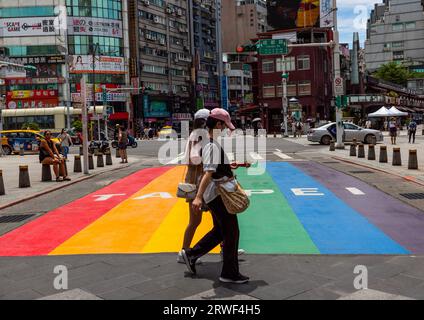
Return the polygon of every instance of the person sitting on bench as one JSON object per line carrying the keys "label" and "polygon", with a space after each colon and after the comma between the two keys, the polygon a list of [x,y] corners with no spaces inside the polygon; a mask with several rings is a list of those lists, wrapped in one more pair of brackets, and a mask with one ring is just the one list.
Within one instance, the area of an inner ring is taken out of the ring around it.
{"label": "person sitting on bench", "polygon": [[[64,159],[57,149],[54,142],[51,139],[51,131],[46,131],[44,135],[45,139],[41,140],[40,147],[40,151],[39,158],[41,165],[52,165],[56,178],[57,182],[61,181],[60,176],[59,165],[62,172],[66,172],[65,169]],[[68,176],[64,176],[63,181],[69,181],[71,180]]]}

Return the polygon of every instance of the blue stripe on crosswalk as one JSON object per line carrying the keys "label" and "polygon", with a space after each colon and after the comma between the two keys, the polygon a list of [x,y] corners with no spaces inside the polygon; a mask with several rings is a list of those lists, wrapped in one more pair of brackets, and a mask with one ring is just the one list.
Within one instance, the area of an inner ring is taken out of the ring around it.
{"label": "blue stripe on crosswalk", "polygon": [[359,213],[346,204],[325,187],[289,163],[277,162],[267,164],[267,169],[301,222],[311,238],[322,254],[408,254],[408,251],[384,233]]}

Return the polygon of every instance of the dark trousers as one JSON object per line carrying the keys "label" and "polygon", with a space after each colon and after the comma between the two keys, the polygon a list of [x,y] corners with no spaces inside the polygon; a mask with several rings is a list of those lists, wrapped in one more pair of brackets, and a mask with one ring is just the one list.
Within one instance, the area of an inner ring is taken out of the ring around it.
{"label": "dark trousers", "polygon": [[208,233],[188,252],[190,257],[197,259],[211,251],[222,242],[223,244],[223,265],[221,273],[221,277],[228,278],[234,278],[238,276],[239,272],[238,257],[239,235],[239,229],[237,216],[233,214],[229,214],[220,196],[208,204],[212,214],[214,226],[212,230]]}
{"label": "dark trousers", "polygon": [[415,143],[415,140],[416,130],[413,131],[409,130],[409,143],[411,142],[411,138],[413,138],[413,143]]}

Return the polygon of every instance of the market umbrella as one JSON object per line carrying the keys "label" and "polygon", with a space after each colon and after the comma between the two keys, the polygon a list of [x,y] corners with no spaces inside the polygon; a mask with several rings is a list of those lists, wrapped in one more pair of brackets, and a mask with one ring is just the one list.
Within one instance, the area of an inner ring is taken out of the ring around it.
{"label": "market umbrella", "polygon": [[256,122],[261,121],[261,118],[256,118],[252,120],[252,123]]}
{"label": "market umbrella", "polygon": [[394,115],[384,106],[380,108],[380,109],[373,113],[368,114],[368,117],[389,117]]}
{"label": "market umbrella", "polygon": [[389,111],[391,114],[391,116],[397,117],[397,116],[399,117],[404,116],[408,116],[408,113],[407,112],[403,112],[397,109],[396,107],[392,106],[389,110]]}

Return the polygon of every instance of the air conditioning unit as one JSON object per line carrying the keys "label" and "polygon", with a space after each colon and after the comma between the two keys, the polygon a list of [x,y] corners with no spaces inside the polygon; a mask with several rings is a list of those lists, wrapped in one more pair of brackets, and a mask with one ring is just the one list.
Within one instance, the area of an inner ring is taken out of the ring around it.
{"label": "air conditioning unit", "polygon": [[145,6],[149,6],[150,5],[150,1],[148,0],[142,0],[142,2]]}
{"label": "air conditioning unit", "polygon": [[156,22],[156,24],[160,23],[160,17],[156,16],[155,16],[153,20],[155,24]]}
{"label": "air conditioning unit", "polygon": [[171,7],[167,7],[166,9],[166,13],[171,14],[174,12],[173,8]]}
{"label": "air conditioning unit", "polygon": [[178,16],[182,16],[182,11],[183,10],[179,9],[178,8],[177,13]]}
{"label": "air conditioning unit", "polygon": [[181,86],[181,91],[183,92],[187,92],[187,87],[185,86]]}

